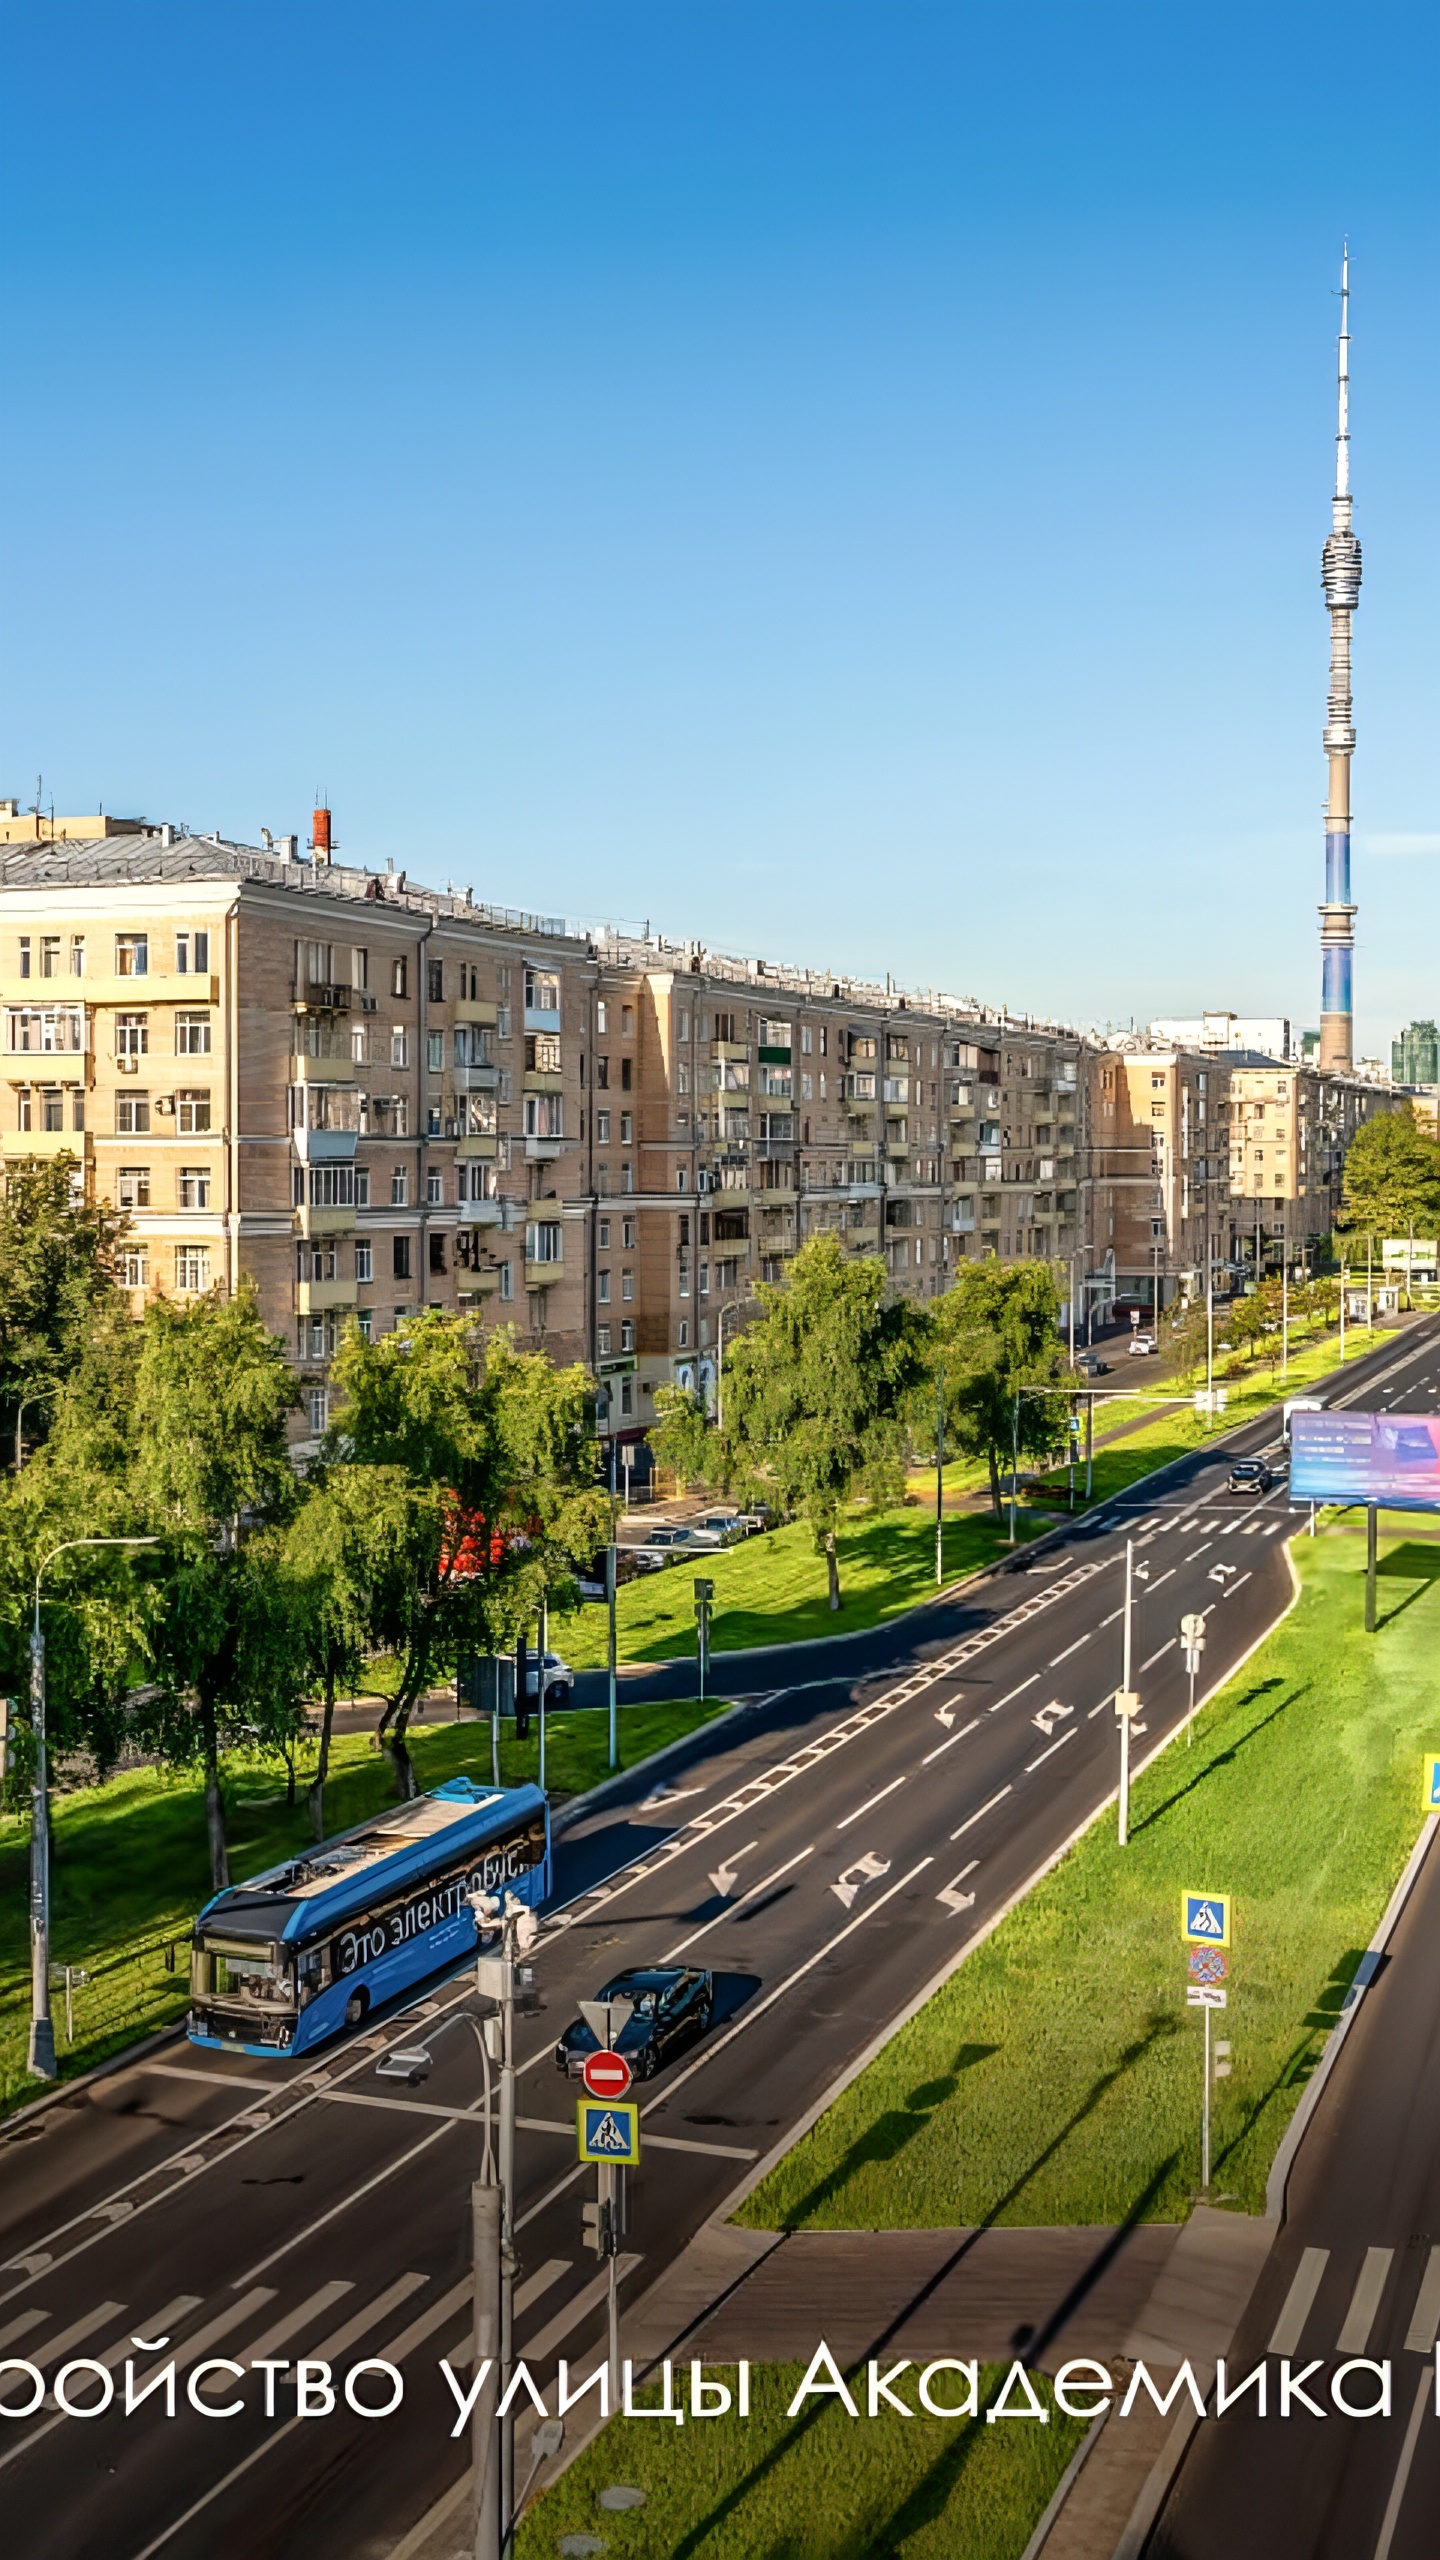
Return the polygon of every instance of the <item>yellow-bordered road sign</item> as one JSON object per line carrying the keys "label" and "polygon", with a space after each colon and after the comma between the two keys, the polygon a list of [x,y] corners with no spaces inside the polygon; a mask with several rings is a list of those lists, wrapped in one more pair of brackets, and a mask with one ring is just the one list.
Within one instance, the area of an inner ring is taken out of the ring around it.
{"label": "yellow-bordered road sign", "polygon": [[1231,1938],[1232,1897],[1226,1894],[1186,1890],[1181,1896],[1181,1936],[1186,1943],[1229,1947]]}
{"label": "yellow-bordered road sign", "polygon": [[623,2166],[637,2165],[640,2158],[639,2112],[638,2104],[585,2097],[577,2103],[577,2133],[579,2158],[583,2162]]}
{"label": "yellow-bordered road sign", "polygon": [[1440,1810],[1440,1753],[1427,1753],[1423,1759],[1422,1809],[1426,1814]]}

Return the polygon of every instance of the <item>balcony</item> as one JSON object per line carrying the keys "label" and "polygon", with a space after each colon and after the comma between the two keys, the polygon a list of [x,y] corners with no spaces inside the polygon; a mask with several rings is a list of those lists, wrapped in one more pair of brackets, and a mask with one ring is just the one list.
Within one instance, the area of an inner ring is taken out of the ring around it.
{"label": "balcony", "polygon": [[[326,1014],[348,1013],[352,1006],[353,992],[349,985],[307,979],[296,991],[293,1005],[298,1012]],[[126,981],[126,985],[133,1001],[139,981]]]}
{"label": "balcony", "polygon": [[568,1142],[563,1136],[547,1136],[527,1135],[524,1140],[525,1158],[530,1161],[551,1161],[562,1152]]}
{"label": "balcony", "polygon": [[317,1238],[352,1234],[357,1226],[355,1206],[321,1206],[305,1204],[292,1211],[292,1231],[299,1238]]}
{"label": "balcony", "polygon": [[482,1298],[498,1294],[501,1284],[501,1271],[497,1267],[485,1269],[456,1269],[456,1294],[461,1300]]}
{"label": "balcony", "polygon": [[749,1043],[718,1042],[712,1044],[711,1053],[712,1059],[718,1064],[749,1062]]}
{"label": "balcony", "polygon": [[[525,1069],[523,1077],[523,1090],[532,1093],[557,1094],[563,1093],[565,1086],[564,1072],[533,1069]],[[496,1071],[489,1070],[493,1079]]]}
{"label": "balcony", "polygon": [[137,976],[94,975],[20,979],[8,974],[0,979],[0,1003],[35,1008],[57,1005],[118,1005],[137,1010],[159,1003],[185,1003],[199,1008],[219,1002],[219,975],[204,973],[160,973]]}
{"label": "balcony", "polygon": [[495,1133],[487,1134],[468,1134],[458,1139],[455,1144],[456,1161],[481,1160],[494,1161],[498,1151],[498,1139]]}
{"label": "balcony", "polygon": [[450,1007],[451,1020],[457,1025],[467,1025],[494,1028],[498,1021],[498,1008],[496,1004],[472,999],[460,999]]}
{"label": "balcony", "polygon": [[475,1092],[494,1092],[498,1090],[499,1070],[494,1064],[477,1062],[464,1065],[456,1065],[451,1071],[449,1080],[452,1091],[457,1094],[467,1094]]}
{"label": "balcony", "polygon": [[563,1280],[565,1267],[562,1260],[550,1260],[534,1261],[527,1259],[524,1266],[525,1276],[525,1286],[527,1290],[548,1290]]}
{"label": "balcony", "polygon": [[93,1156],[93,1137],[89,1131],[33,1130],[6,1132],[0,1144],[6,1162],[32,1158],[53,1160],[62,1154],[70,1154],[82,1162],[89,1162]]}
{"label": "balcony", "polygon": [[354,1130],[293,1128],[290,1134],[299,1162],[306,1164],[353,1162],[356,1156],[358,1131]]}
{"label": "balcony", "polygon": [[334,1084],[354,1084],[357,1069],[349,1050],[343,1054],[319,1057],[297,1052],[291,1061],[291,1080],[295,1085]]}
{"label": "balcony", "polygon": [[324,1280],[297,1280],[295,1287],[295,1312],[302,1317],[340,1308],[351,1309],[357,1304],[357,1283],[353,1277],[348,1279],[338,1277]]}

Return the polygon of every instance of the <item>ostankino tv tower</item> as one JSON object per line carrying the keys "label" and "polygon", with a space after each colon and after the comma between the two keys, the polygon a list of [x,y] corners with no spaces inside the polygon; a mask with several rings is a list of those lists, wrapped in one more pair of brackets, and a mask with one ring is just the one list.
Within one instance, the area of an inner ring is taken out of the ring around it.
{"label": "ostankino tv tower", "polygon": [[1361,548],[1353,532],[1349,469],[1348,393],[1349,387],[1348,242],[1342,259],[1341,322],[1339,341],[1337,457],[1332,529],[1322,554],[1322,580],[1330,616],[1331,640],[1328,714],[1324,737],[1329,769],[1329,788],[1325,823],[1326,895],[1321,909],[1322,983],[1319,1062],[1322,1068],[1349,1070],[1353,1065],[1353,961],[1355,905],[1350,900],[1350,765],[1355,742],[1351,686],[1351,622],[1361,583]]}

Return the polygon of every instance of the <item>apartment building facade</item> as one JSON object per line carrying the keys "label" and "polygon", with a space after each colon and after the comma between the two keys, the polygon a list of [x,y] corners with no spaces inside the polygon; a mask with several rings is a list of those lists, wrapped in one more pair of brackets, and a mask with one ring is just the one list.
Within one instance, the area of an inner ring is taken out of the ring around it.
{"label": "apartment building facade", "polygon": [[187,1297],[249,1277],[305,1379],[308,1432],[325,1426],[330,1362],[351,1314],[373,1339],[424,1306],[465,1308],[562,1360],[584,1360],[605,1387],[609,1429],[642,1431],[662,1382],[713,1388],[718,1355],[763,1280],[776,1280],[807,1236],[836,1231],[854,1253],[883,1252],[896,1286],[927,1298],[968,1252],[1083,1257],[1087,1089],[1076,1035],[981,1017],[951,1003],[502,910],[339,863],[322,810],[307,856],[293,837],[259,847],[127,821],[45,821],[39,837],[15,819],[0,846],[0,976],[5,1084],[0,1135],[4,1160],[66,1152],[129,1220],[120,1273],[138,1308],[152,1290]]}

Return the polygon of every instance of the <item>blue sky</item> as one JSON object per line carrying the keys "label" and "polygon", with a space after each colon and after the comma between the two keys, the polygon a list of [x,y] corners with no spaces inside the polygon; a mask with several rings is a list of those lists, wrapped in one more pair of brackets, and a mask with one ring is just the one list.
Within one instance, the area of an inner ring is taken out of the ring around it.
{"label": "blue sky", "polygon": [[12,148],[0,229],[9,395],[0,414],[0,789],[241,832],[301,830],[323,785],[345,853],[544,911],[656,921],[677,934],[1103,1022],[1215,1004],[1316,1015],[1326,633],[1317,567],[1329,511],[1338,245],[1352,237],[1355,514],[1367,565],[1356,639],[1357,1008],[1365,1047],[1439,1004],[1440,806],[1432,747],[1437,661],[1435,11],[1411,5],[922,5],[920,0],[511,0],[14,6],[3,31]]}

